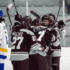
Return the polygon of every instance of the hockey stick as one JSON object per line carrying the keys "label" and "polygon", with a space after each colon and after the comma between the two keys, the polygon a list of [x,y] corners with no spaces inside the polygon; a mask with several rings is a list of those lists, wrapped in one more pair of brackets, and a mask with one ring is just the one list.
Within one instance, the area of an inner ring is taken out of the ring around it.
{"label": "hockey stick", "polygon": [[17,8],[15,2],[15,0],[13,0],[14,6],[15,6],[15,10],[17,15],[15,16],[15,20],[19,21],[20,23],[23,22],[19,19],[22,19],[22,16],[18,14]]}
{"label": "hockey stick", "polygon": [[11,2],[7,7],[6,9],[9,20],[12,26],[12,22],[9,14],[9,10],[13,5]]}
{"label": "hockey stick", "polygon": [[66,20],[66,22],[69,22],[70,20]]}
{"label": "hockey stick", "polygon": [[[66,5],[67,7],[68,3],[67,0],[65,0]],[[70,19],[68,20],[65,21],[68,22],[70,21]],[[69,14],[69,13],[68,12],[68,14]]]}
{"label": "hockey stick", "polygon": [[61,8],[61,5],[62,1],[61,3],[62,0],[60,2],[60,6],[58,11],[56,21],[57,21],[59,13]]}
{"label": "hockey stick", "polygon": [[18,13],[15,2],[14,0],[13,1],[15,8],[16,13],[18,14]]}
{"label": "hockey stick", "polygon": [[[69,5],[67,0],[65,0],[65,3],[67,7],[68,10],[69,8],[68,7]],[[69,10],[68,13],[69,15]]]}
{"label": "hockey stick", "polygon": [[[35,33],[41,31],[48,29],[49,28],[43,28],[43,29],[36,31],[35,32]],[[54,25],[53,29],[55,27]]]}
{"label": "hockey stick", "polygon": [[40,19],[40,16],[35,12],[31,10],[30,13],[32,14],[39,19]]}

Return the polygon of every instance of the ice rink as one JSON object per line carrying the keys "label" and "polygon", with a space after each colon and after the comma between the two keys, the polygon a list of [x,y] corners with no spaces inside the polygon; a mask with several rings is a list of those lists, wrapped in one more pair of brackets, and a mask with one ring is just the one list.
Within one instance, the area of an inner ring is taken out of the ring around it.
{"label": "ice rink", "polygon": [[[70,70],[70,48],[68,47],[62,47],[62,55],[60,65],[60,70]],[[13,70],[11,62],[8,60],[10,58],[8,57],[5,63],[5,70]],[[10,48],[8,53],[10,54]]]}

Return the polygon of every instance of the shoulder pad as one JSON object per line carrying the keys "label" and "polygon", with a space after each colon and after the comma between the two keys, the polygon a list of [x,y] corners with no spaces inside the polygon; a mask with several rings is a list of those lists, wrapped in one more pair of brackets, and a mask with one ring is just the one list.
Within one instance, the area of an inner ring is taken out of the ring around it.
{"label": "shoulder pad", "polygon": [[35,35],[32,31],[25,29],[21,29],[19,30],[25,32],[30,35]]}

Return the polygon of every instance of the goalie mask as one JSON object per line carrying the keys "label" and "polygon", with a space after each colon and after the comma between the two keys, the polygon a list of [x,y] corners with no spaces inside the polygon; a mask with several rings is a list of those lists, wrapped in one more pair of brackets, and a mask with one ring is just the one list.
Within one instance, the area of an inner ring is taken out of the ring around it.
{"label": "goalie mask", "polygon": [[32,22],[32,18],[29,16],[25,16],[24,18],[23,16],[23,21],[28,22],[26,23],[31,23]]}

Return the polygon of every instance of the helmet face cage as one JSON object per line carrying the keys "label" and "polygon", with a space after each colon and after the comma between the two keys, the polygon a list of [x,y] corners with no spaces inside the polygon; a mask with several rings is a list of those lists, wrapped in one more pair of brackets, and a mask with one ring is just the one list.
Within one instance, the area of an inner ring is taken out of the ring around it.
{"label": "helmet face cage", "polygon": [[22,25],[26,28],[26,27],[30,27],[30,23],[26,22]]}
{"label": "helmet face cage", "polygon": [[54,22],[56,20],[55,15],[51,13],[49,13],[48,16],[52,16],[54,18]]}
{"label": "helmet face cage", "polygon": [[30,23],[32,22],[32,18],[29,16],[25,16],[24,18],[23,16],[23,21]]}
{"label": "helmet face cage", "polygon": [[[42,18],[42,25],[46,26],[50,26],[50,23],[52,23],[52,21],[48,15],[44,15]],[[43,24],[43,20],[49,20],[49,25],[46,25],[44,22]]]}
{"label": "helmet face cage", "polygon": [[24,28],[29,27],[30,27],[31,21],[32,23],[32,18],[30,16],[26,16],[22,18],[24,19],[23,20],[22,24]]}

